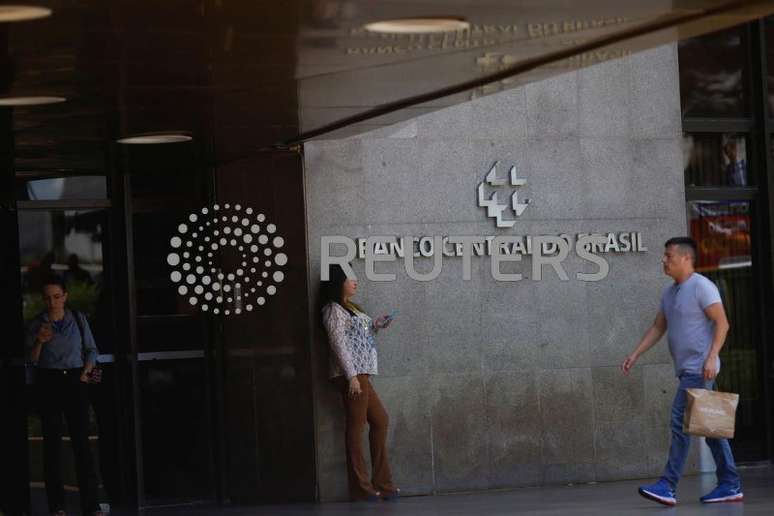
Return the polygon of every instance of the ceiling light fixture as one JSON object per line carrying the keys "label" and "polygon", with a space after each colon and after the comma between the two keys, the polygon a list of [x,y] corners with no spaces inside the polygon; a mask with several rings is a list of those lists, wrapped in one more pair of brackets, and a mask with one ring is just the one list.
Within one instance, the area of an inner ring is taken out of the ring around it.
{"label": "ceiling light fixture", "polygon": [[51,16],[52,10],[47,8],[35,6],[13,5],[4,5],[0,7],[0,23],[11,22],[17,22],[33,20]]}
{"label": "ceiling light fixture", "polygon": [[388,20],[370,23],[364,26],[365,30],[378,33],[419,34],[449,32],[455,32],[470,29],[470,23],[460,18],[444,17],[438,17],[434,18],[412,18]]}
{"label": "ceiling light fixture", "polygon": [[146,144],[158,144],[179,143],[191,141],[192,137],[188,135],[179,133],[158,133],[154,134],[148,134],[132,136],[127,137],[116,140],[118,143],[131,145]]}
{"label": "ceiling light fixture", "polygon": [[67,99],[63,97],[47,96],[22,96],[18,97],[0,97],[0,106],[9,107],[30,106],[51,104],[65,102]]}

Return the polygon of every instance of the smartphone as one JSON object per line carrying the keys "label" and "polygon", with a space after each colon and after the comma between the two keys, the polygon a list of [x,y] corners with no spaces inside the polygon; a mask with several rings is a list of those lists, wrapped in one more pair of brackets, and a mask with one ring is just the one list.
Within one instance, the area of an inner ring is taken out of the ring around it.
{"label": "smartphone", "polygon": [[394,310],[386,317],[386,321],[391,321],[399,312],[398,310]]}

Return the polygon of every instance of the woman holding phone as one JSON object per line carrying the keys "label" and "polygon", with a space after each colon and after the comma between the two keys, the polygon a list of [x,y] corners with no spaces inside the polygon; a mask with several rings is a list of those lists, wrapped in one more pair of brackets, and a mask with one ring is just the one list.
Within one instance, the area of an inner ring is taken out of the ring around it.
{"label": "woman holding phone", "polygon": [[42,292],[46,309],[28,324],[26,345],[30,362],[36,366],[35,383],[37,387],[43,437],[45,482],[49,511],[52,515],[62,516],[66,514],[60,459],[62,436],[62,415],[66,421],[74,454],[83,515],[99,515],[104,514],[98,504],[95,472],[88,439],[89,409],[86,387],[92,370],[96,364],[98,351],[87,320],[82,314],[70,310],[66,307],[67,289],[61,278],[52,275],[44,281]]}
{"label": "woman holding phone", "polygon": [[[380,317],[373,321],[352,299],[356,293],[358,284],[356,279],[348,278],[339,264],[330,267],[329,281],[322,283],[322,318],[331,348],[330,375],[341,392],[345,408],[345,440],[350,498],[354,501],[365,500],[372,501],[396,499],[400,490],[394,486],[388,461],[386,447],[388,415],[369,379],[371,375],[377,374],[377,353],[373,335],[391,324],[394,315]],[[367,472],[362,447],[362,434],[366,421],[369,425],[369,439],[371,454],[372,472]]]}

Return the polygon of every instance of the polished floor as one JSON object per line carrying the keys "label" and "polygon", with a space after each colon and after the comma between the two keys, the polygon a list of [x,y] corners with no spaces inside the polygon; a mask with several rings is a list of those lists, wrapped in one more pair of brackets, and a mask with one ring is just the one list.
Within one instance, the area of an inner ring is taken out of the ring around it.
{"label": "polished floor", "polygon": [[227,508],[193,507],[158,509],[146,513],[161,516],[203,515],[242,516],[319,516],[374,514],[409,516],[454,515],[536,515],[547,516],[570,515],[613,515],[618,516],[657,515],[703,516],[748,515],[774,515],[774,468],[770,467],[743,468],[744,489],[746,501],[742,503],[703,505],[698,502],[698,496],[714,487],[714,475],[691,476],[684,478],[680,485],[678,506],[670,509],[638,497],[635,489],[641,482],[629,481],[570,486],[522,489],[433,496],[407,497],[393,503],[340,503]]}

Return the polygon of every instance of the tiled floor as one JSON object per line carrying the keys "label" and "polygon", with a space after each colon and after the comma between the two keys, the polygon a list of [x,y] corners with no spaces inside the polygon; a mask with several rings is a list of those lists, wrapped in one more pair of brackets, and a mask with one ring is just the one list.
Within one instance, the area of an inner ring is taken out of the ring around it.
{"label": "tiled floor", "polygon": [[701,505],[698,501],[699,496],[714,487],[714,475],[693,476],[684,478],[678,490],[679,505],[674,508],[663,507],[638,496],[636,489],[641,482],[631,481],[572,486],[535,488],[433,496],[407,497],[393,503],[339,503],[217,508],[209,507],[184,507],[151,510],[146,513],[156,516],[198,516],[211,515],[234,516],[323,516],[368,514],[414,516],[449,515],[474,515],[478,516],[527,515],[556,516],[560,515],[629,516],[645,515],[672,516],[774,515],[774,467],[743,468],[744,491],[747,500],[743,503]]}

